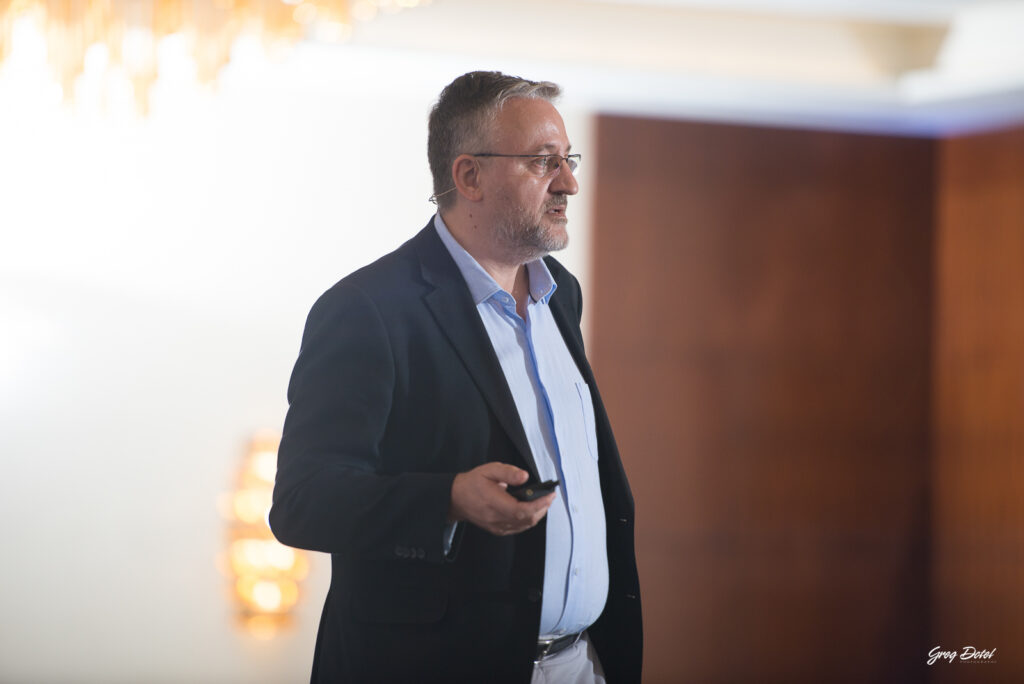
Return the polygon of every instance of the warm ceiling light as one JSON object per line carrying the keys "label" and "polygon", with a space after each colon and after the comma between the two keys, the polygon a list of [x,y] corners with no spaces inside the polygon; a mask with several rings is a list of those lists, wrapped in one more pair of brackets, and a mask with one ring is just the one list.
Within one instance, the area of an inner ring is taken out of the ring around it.
{"label": "warm ceiling light", "polygon": [[84,72],[88,51],[97,45],[105,49],[109,67],[121,67],[132,84],[137,107],[142,112],[148,111],[150,89],[158,75],[157,46],[162,38],[177,34],[184,36],[190,45],[199,82],[211,83],[229,60],[232,46],[238,37],[245,34],[258,34],[265,46],[290,45],[307,37],[330,42],[343,41],[351,35],[353,22],[370,20],[380,12],[393,12],[431,2],[427,0],[270,0],[40,0],[0,0],[0,66],[10,52],[15,23],[21,20],[32,21],[45,37],[49,62],[55,73],[65,99],[71,99],[76,79]]}

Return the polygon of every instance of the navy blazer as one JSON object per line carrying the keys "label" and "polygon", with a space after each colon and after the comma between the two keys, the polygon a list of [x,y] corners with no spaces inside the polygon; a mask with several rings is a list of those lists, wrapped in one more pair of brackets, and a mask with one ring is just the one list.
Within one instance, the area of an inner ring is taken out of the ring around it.
{"label": "navy blazer", "polygon": [[[332,554],[332,578],[320,624],[313,669],[313,682],[530,682],[539,628],[546,528],[542,523],[519,535],[497,537],[469,523],[461,524],[449,554],[444,554],[443,537],[454,475],[494,460],[537,472],[504,375],[462,276],[431,223],[401,247],[340,281],[317,300],[310,313],[288,391],[289,407],[282,438],[270,523],[275,536],[285,544]],[[578,281],[554,259],[545,258],[558,287],[550,302],[557,324],[593,396],[599,451],[599,470],[606,518],[610,592],[601,618],[588,630],[610,682],[640,682],[642,642],[641,612],[633,539],[634,503],[605,410],[584,352],[579,322],[583,305]]]}

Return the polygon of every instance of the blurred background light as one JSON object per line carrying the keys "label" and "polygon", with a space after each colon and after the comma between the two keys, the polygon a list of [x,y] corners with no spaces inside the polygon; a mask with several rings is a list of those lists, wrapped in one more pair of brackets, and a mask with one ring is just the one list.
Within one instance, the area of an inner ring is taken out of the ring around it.
{"label": "blurred background light", "polygon": [[269,639],[292,622],[291,611],[299,600],[299,582],[305,579],[309,571],[309,561],[305,552],[283,546],[273,536],[266,521],[269,512],[276,467],[276,459],[279,435],[266,430],[255,436],[241,462],[234,491],[221,498],[220,507],[228,523],[228,549],[219,559],[220,568],[232,581],[240,624],[250,633],[260,639]]}

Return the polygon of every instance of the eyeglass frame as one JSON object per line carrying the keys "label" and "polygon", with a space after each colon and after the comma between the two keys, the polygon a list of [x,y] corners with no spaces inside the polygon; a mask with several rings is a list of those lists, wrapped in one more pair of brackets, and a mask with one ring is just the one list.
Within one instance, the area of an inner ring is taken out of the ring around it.
{"label": "eyeglass frame", "polygon": [[[492,153],[487,152],[483,153],[462,153],[474,157],[525,158],[529,159],[542,158],[549,159],[554,157],[559,159],[559,163],[555,166],[555,170],[546,172],[541,178],[555,177],[560,170],[563,161],[569,167],[570,173],[575,176],[575,172],[581,162],[582,156],[579,152],[566,155],[562,155],[554,153],[544,154],[512,154]],[[440,193],[433,194],[427,199],[432,203],[436,205],[439,197],[446,195],[456,190],[454,186]]]}
{"label": "eyeglass frame", "polygon": [[560,170],[563,162],[569,167],[569,171],[574,175],[576,170],[581,162],[582,155],[579,153],[574,153],[566,155],[561,155],[556,153],[544,154],[512,154],[492,153],[486,152],[484,153],[466,153],[470,156],[477,157],[522,158],[532,159],[543,158],[547,159],[556,158],[559,160],[557,165],[553,169],[546,172],[542,177],[555,176]]}

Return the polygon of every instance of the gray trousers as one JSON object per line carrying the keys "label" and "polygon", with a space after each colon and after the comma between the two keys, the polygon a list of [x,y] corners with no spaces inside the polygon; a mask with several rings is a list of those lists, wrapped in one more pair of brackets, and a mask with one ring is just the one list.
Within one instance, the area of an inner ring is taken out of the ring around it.
{"label": "gray trousers", "polygon": [[571,647],[554,655],[546,657],[534,665],[531,684],[606,684],[604,673],[598,657],[585,632],[578,642]]}

